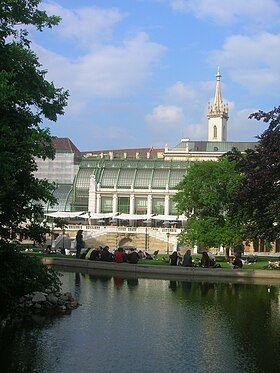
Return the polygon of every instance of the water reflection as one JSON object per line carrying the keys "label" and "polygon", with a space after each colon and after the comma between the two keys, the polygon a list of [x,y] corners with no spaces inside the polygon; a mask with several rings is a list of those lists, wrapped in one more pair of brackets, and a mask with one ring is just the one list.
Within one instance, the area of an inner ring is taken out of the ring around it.
{"label": "water reflection", "polygon": [[64,289],[73,293],[82,306],[68,315],[61,317],[43,318],[39,316],[2,330],[0,347],[2,371],[7,372],[83,372],[207,372],[277,372],[280,366],[278,360],[280,327],[279,286],[268,286],[245,284],[231,284],[170,280],[155,280],[132,277],[125,277],[115,274],[108,276],[83,273],[65,272],[63,279]]}

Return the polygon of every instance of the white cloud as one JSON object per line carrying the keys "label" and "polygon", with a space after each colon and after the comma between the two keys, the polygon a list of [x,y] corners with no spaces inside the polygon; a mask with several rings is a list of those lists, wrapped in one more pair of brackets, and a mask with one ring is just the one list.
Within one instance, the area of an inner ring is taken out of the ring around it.
{"label": "white cloud", "polygon": [[241,35],[232,36],[227,39],[222,50],[212,51],[209,55],[209,60],[214,64],[221,64],[224,68],[228,68],[232,79],[247,88],[253,94],[279,94],[280,74],[280,67],[279,63],[280,57],[280,34],[275,35],[265,32],[250,37]]}
{"label": "white cloud", "polygon": [[180,137],[180,133],[183,127],[185,122],[185,118],[183,110],[181,107],[173,105],[159,105],[153,108],[152,113],[146,115],[145,120],[148,126],[148,130],[149,130],[156,135],[156,146],[162,146],[167,143],[174,145],[178,142],[178,134]]}
{"label": "white cloud", "polygon": [[47,11],[48,14],[54,14],[61,17],[61,21],[58,27],[55,28],[54,32],[60,37],[83,44],[90,48],[92,44],[99,44],[106,39],[111,37],[112,28],[125,17],[125,14],[120,12],[118,9],[114,8],[83,7],[83,8],[72,9],[64,8],[55,2],[47,3],[46,2],[42,4],[43,9]]}
{"label": "white cloud", "polygon": [[85,99],[89,100],[94,97],[119,97],[123,95],[133,94],[134,90],[143,85],[146,78],[151,75],[153,66],[165,49],[159,44],[150,41],[147,34],[140,33],[133,38],[124,41],[121,46],[106,45],[100,46],[98,50],[92,51],[78,60],[72,60],[57,54],[38,46],[34,46],[39,57],[44,66],[49,72],[49,78],[55,81],[57,85],[61,85],[70,90],[70,94],[77,99]]}
{"label": "white cloud", "polygon": [[145,118],[146,122],[150,124],[151,126],[155,128],[162,129],[162,126],[166,128],[173,128],[174,125],[182,124],[184,120],[184,116],[182,108],[177,106],[171,105],[168,106],[160,105],[156,107],[155,107],[152,112],[151,114],[147,114]]}
{"label": "white cloud", "polygon": [[249,20],[254,23],[263,24],[268,24],[272,22],[279,23],[280,7],[276,0],[231,0],[227,1],[217,0],[169,0],[172,8],[177,11],[194,13],[197,18],[209,18],[221,23],[226,23],[238,21],[242,21],[245,17],[248,23]]}
{"label": "white cloud", "polygon": [[166,95],[168,99],[168,100],[175,101],[184,102],[193,101],[195,100],[197,95],[195,91],[191,86],[192,85],[187,85],[179,81],[180,82],[177,82],[172,86],[167,89]]}

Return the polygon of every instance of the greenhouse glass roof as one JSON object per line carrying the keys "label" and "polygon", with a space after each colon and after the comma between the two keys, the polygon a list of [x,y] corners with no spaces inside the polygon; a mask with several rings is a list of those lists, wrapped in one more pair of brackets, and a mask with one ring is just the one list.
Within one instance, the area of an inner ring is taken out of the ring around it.
{"label": "greenhouse glass roof", "polygon": [[132,189],[147,189],[151,188],[158,189],[174,188],[182,178],[190,164],[190,162],[178,161],[147,160],[92,160],[87,159],[81,163],[76,179],[75,186],[75,192],[78,196],[82,190],[84,191],[89,189],[90,177],[94,176],[97,183],[99,183],[101,188]]}

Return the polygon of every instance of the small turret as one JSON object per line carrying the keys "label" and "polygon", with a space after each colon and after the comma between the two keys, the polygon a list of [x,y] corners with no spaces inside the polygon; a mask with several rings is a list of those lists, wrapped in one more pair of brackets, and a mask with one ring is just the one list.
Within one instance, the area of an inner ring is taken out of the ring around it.
{"label": "small turret", "polygon": [[222,99],[221,90],[220,79],[221,81],[221,76],[219,66],[216,77],[216,85],[215,96],[213,104],[214,105],[208,104],[208,141],[227,141],[227,131],[228,109],[228,105],[223,103]]}

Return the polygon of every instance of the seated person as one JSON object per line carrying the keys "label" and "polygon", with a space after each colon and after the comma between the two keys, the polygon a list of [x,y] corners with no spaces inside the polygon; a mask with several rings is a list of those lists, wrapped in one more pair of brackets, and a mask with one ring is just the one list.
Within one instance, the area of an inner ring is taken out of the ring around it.
{"label": "seated person", "polygon": [[175,266],[179,265],[179,263],[180,259],[176,250],[175,249],[169,257],[169,262],[171,266]]}
{"label": "seated person", "polygon": [[90,258],[91,254],[94,249],[95,248],[88,248],[88,250],[86,252],[85,259],[90,260]]}
{"label": "seated person", "polygon": [[100,250],[99,248],[95,248],[95,250],[94,248],[90,255],[90,258],[88,259],[95,261],[99,261],[100,259]]}
{"label": "seated person", "polygon": [[153,255],[153,259],[156,260],[157,260],[157,256],[159,252],[159,250],[155,250],[157,251],[154,251]]}
{"label": "seated person", "polygon": [[109,248],[110,247],[106,246],[101,250],[100,256],[100,260],[102,261],[111,262],[113,261],[113,256],[111,252],[109,252]]}
{"label": "seated person", "polygon": [[207,252],[207,254],[209,258],[209,267],[214,267],[216,264],[216,260],[214,254],[210,252]]}
{"label": "seated person", "polygon": [[139,259],[139,256],[137,252],[133,249],[126,255],[127,261],[128,263],[137,264]]}
{"label": "seated person", "polygon": [[240,259],[238,255],[235,255],[234,259],[232,263],[234,269],[241,269],[243,266],[242,260]]}
{"label": "seated person", "polygon": [[153,260],[153,257],[147,252],[145,252],[145,259],[152,260]]}
{"label": "seated person", "polygon": [[182,266],[187,267],[193,267],[192,257],[191,254],[191,250],[187,250],[183,257],[183,259]]}
{"label": "seated person", "polygon": [[89,248],[87,249],[86,249],[81,253],[80,258],[81,259],[86,259],[86,256],[91,249]]}
{"label": "seated person", "polygon": [[140,259],[145,258],[145,253],[141,250],[138,251],[139,258],[142,258]]}
{"label": "seated person", "polygon": [[202,252],[202,256],[200,261],[199,266],[203,268],[208,268],[210,265],[210,260],[208,255],[207,252]]}
{"label": "seated person", "polygon": [[123,249],[124,248],[119,247],[117,251],[115,253],[115,258],[114,258],[116,263],[119,263],[126,262],[126,255]]}

